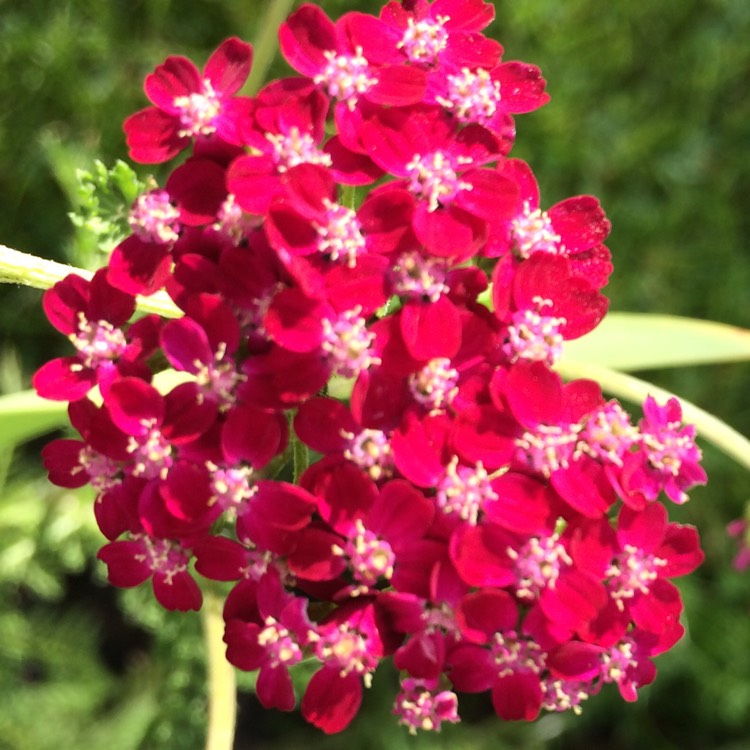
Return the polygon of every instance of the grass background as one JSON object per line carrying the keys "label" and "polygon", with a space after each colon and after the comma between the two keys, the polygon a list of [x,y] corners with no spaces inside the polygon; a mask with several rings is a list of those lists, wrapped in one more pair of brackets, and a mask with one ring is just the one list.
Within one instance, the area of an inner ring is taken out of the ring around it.
{"label": "grass background", "polygon": [[[541,66],[553,100],[540,111],[519,118],[516,154],[529,160],[538,177],[545,205],[579,193],[597,194],[611,218],[615,272],[607,289],[613,309],[687,315],[750,328],[750,253],[746,246],[750,216],[750,5],[744,0],[660,0],[637,4],[625,0],[497,0],[497,19],[487,32],[504,43],[506,60],[521,59]],[[46,484],[39,463],[39,440],[0,458],[0,675],[0,750],[75,750],[83,746],[128,750],[177,750],[201,747],[205,708],[200,623],[196,616],[166,616],[151,605],[149,591],[114,592],[103,583],[102,571],[92,562],[101,540],[92,524],[89,495],[60,492]],[[259,33],[265,5],[258,0],[56,0],[0,1],[0,243],[49,258],[80,264],[97,262],[90,239],[72,226],[67,216],[77,201],[75,170],[126,157],[120,122],[146,103],[141,87],[143,77],[168,54],[185,54],[201,65],[222,39],[235,34],[252,42]],[[723,530],[728,521],[742,514],[749,495],[747,473],[706,447],[710,486],[693,491],[690,505],[674,510],[674,518],[699,526],[708,560],[699,572],[682,582],[688,634],[676,649],[658,660],[659,676],[635,704],[624,704],[613,689],[589,701],[581,717],[549,716],[532,725],[503,725],[482,698],[469,698],[463,707],[464,723],[435,737],[412,738],[392,724],[389,710],[392,692],[388,670],[378,673],[361,714],[343,737],[323,738],[294,716],[266,714],[247,690],[242,696],[236,749],[296,748],[314,740],[317,748],[481,748],[529,750],[706,750],[746,750],[750,743],[750,577],[731,570],[732,547]],[[44,361],[67,350],[43,318],[38,291],[0,286],[0,392],[27,389],[31,373]],[[736,364],[640,374],[716,413],[745,434],[750,434],[750,366]],[[376,3],[322,0],[331,17],[353,7],[377,13]],[[289,72],[277,59],[271,75]]]}

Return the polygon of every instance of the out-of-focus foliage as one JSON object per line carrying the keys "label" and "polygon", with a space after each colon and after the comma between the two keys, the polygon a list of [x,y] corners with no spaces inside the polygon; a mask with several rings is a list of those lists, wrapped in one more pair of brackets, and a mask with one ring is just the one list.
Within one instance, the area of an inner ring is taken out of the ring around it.
{"label": "out-of-focus foliage", "polygon": [[[615,272],[607,291],[616,310],[684,315],[750,327],[750,308],[745,302],[750,276],[748,196],[750,192],[750,4],[745,0],[653,0],[647,3],[589,0],[497,0],[497,19],[489,31],[506,46],[506,59],[522,59],[542,67],[553,101],[539,112],[519,117],[516,154],[531,161],[546,205],[578,193],[597,194],[611,218]],[[8,475],[0,511],[0,750],[95,747],[179,750],[201,746],[205,708],[199,618],[162,613],[151,604],[149,587],[116,598],[93,561],[100,540],[91,522],[91,498],[49,489],[41,478],[38,441],[0,457],[0,476]],[[184,54],[201,64],[222,39],[233,34],[252,41],[266,4],[223,0],[27,0],[23,3],[0,0],[0,243],[62,261],[85,264],[91,241],[67,219],[70,211],[82,212],[76,169],[97,175],[96,158],[109,167],[127,156],[120,129],[123,118],[145,105],[142,78],[168,54]],[[508,726],[492,716],[491,707],[469,696],[462,703],[465,722],[436,737],[410,738],[388,716],[394,676],[385,666],[376,675],[362,713],[343,737],[322,738],[297,717],[264,713],[250,693],[243,693],[236,748],[291,750],[314,741],[321,750],[419,748],[549,750],[631,750],[746,750],[750,729],[750,578],[731,569],[732,547],[724,532],[725,523],[741,514],[750,492],[747,473],[708,448],[704,463],[711,479],[673,517],[699,526],[708,560],[698,573],[679,583],[686,601],[687,636],[676,650],[658,661],[659,677],[632,706],[608,689],[585,705],[582,717],[547,716],[532,726]],[[0,286],[0,391],[27,389],[31,372],[49,357],[66,352],[65,343],[43,319],[38,291]],[[733,364],[638,374],[681,394],[750,435],[749,366]],[[356,8],[376,13],[375,1],[321,0],[331,16]],[[289,71],[277,60],[271,75]],[[136,167],[141,180],[152,170]]]}

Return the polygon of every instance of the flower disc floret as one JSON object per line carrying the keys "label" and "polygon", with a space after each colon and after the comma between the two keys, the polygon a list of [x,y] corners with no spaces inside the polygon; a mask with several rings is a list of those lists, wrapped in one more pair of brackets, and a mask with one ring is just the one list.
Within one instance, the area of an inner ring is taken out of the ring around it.
{"label": "flower disc floret", "polygon": [[415,735],[418,730],[439,732],[443,722],[458,723],[460,719],[458,712],[458,698],[454,692],[447,690],[438,690],[436,686],[428,685],[424,681],[406,677],[402,682],[402,692],[396,697],[393,712],[399,719],[399,724],[407,727],[410,734]]}
{"label": "flower disc floret", "polygon": [[115,487],[121,483],[121,469],[119,464],[112,459],[96,451],[88,445],[83,445],[78,456],[78,464],[85,470],[89,477],[89,484],[98,492],[105,492]]}
{"label": "flower disc floret", "polygon": [[433,64],[437,61],[439,54],[448,46],[448,32],[445,28],[445,23],[451,19],[447,16],[437,16],[433,18],[416,20],[412,17],[408,17],[408,25],[401,40],[397,45],[406,55],[410,61],[416,64]]}
{"label": "flower disc floret", "polygon": [[310,133],[303,132],[296,126],[292,126],[287,133],[266,133],[265,137],[270,143],[272,147],[272,156],[280,173],[285,172],[289,169],[300,164],[307,163],[330,167],[332,163],[331,155],[318,149],[316,142]]}
{"label": "flower disc floret", "polygon": [[200,91],[175,97],[172,105],[177,109],[181,127],[176,134],[180,137],[208,136],[216,132],[215,120],[221,109],[221,99],[208,79],[202,79]]}
{"label": "flower disc floret", "polygon": [[492,488],[489,476],[480,461],[473,467],[458,465],[458,458],[454,457],[445,469],[445,474],[437,486],[436,505],[446,514],[455,514],[463,520],[472,525],[476,525],[479,514],[486,503],[498,500],[498,496]]}
{"label": "flower disc floret", "polygon": [[313,226],[317,234],[317,250],[325,257],[334,262],[343,260],[349,268],[355,268],[358,256],[365,252],[365,240],[361,231],[361,225],[354,211],[325,198],[323,202],[325,213],[322,222],[313,222]]}
{"label": "flower disc floret", "polygon": [[524,600],[535,600],[544,589],[554,587],[562,569],[572,565],[572,560],[557,534],[545,537],[531,537],[518,550],[508,547],[507,552],[508,556],[513,560],[517,582],[515,588],[517,596]]}
{"label": "flower disc floret", "polygon": [[561,244],[561,236],[555,232],[550,218],[547,212],[540,209],[531,209],[529,203],[525,201],[523,213],[511,221],[512,247],[514,254],[521,259],[527,259],[535,252],[539,251],[555,255],[564,253],[564,249]]}
{"label": "flower disc floret", "polygon": [[173,462],[173,448],[171,444],[155,424],[144,423],[144,432],[137,436],[130,436],[127,449],[132,456],[133,462],[130,469],[131,475],[148,479],[165,478]]}
{"label": "flower disc floret", "polygon": [[573,458],[574,450],[577,440],[578,430],[576,426],[572,425],[567,428],[559,425],[538,425],[534,431],[526,431],[521,437],[516,439],[516,444],[521,451],[525,461],[531,469],[548,478],[556,471],[562,468],[567,468]]}
{"label": "flower disc floret", "polygon": [[393,292],[395,295],[435,302],[450,289],[447,284],[447,270],[445,264],[441,259],[427,257],[418,252],[403,253],[390,268],[389,277]]}
{"label": "flower disc floret", "polygon": [[340,101],[344,101],[351,111],[355,108],[360,95],[364,94],[379,81],[374,75],[367,60],[363,55],[362,47],[357,46],[352,54],[339,54],[332,50],[327,50],[323,53],[327,63],[321,73],[314,76],[313,81],[318,85],[323,85],[330,96]]}
{"label": "flower disc floret", "polygon": [[353,534],[340,545],[334,546],[333,550],[334,554],[344,556],[347,560],[356,580],[367,586],[373,586],[381,579],[389,580],[393,576],[395,560],[395,555],[389,543],[379,537],[373,532],[365,528],[361,519],[356,519]]}
{"label": "flower disc floret", "polygon": [[451,361],[447,358],[433,358],[424,367],[417,372],[411,374],[408,381],[410,392],[416,401],[430,410],[443,410],[452,402],[458,391],[457,387],[459,375],[457,370],[451,366]]}
{"label": "flower disc floret", "polygon": [[323,319],[323,340],[321,345],[324,351],[329,353],[335,373],[344,377],[354,377],[371,366],[380,363],[380,359],[372,353],[371,345],[376,335],[368,331],[365,319],[360,316],[361,309],[356,308],[343,313],[335,320]]}
{"label": "flower disc floret", "polygon": [[550,300],[538,298],[538,309],[527,309],[515,311],[512,316],[512,322],[508,325],[507,332],[508,339],[503,347],[503,351],[512,363],[521,359],[532,361],[541,361],[551,366],[559,360],[562,355],[564,338],[560,330],[567,322],[565,318],[541,314],[544,307],[553,305]]}
{"label": "flower disc floret", "polygon": [[545,668],[545,655],[540,646],[535,641],[519,637],[515,631],[509,631],[504,633],[500,632],[495,633],[490,644],[493,659],[498,671],[499,676],[502,677],[521,672],[528,672],[539,675]]}
{"label": "flower disc floret", "polygon": [[591,414],[584,420],[579,436],[578,450],[602,461],[620,467],[623,463],[623,457],[639,439],[639,431],[631,424],[629,415],[625,411],[616,401],[611,401]]}
{"label": "flower disc floret", "polygon": [[411,161],[405,165],[410,191],[421,200],[425,200],[428,204],[430,213],[436,210],[441,206],[449,205],[461,190],[472,190],[472,185],[460,179],[457,171],[461,166],[472,162],[468,157],[454,157],[442,149],[425,154],[415,154]]}
{"label": "flower disc floret", "polygon": [[139,542],[142,546],[143,551],[141,555],[136,555],[137,560],[145,562],[151,570],[164,576],[167,584],[171,583],[175,576],[187,570],[188,556],[178,543],[162,539],[154,539],[146,535],[134,535],[133,540]]}
{"label": "flower disc floret", "polygon": [[238,372],[235,362],[231,359],[226,358],[226,343],[219,343],[213,362],[204,363],[199,360],[195,361],[196,381],[206,395],[217,400],[222,409],[228,409],[236,400],[235,391],[238,384],[246,380],[246,376]]}
{"label": "flower disc floret", "polygon": [[548,711],[562,712],[572,710],[574,714],[578,715],[582,713],[581,703],[590,697],[589,684],[578,680],[566,680],[549,678],[543,681],[543,697],[542,708]]}
{"label": "flower disc floret", "polygon": [[344,451],[344,457],[366,471],[372,479],[376,481],[391,476],[394,468],[392,451],[389,439],[386,433],[380,430],[366,428],[358,433],[343,432],[342,436],[350,441]]}
{"label": "flower disc floret", "polygon": [[339,671],[340,676],[344,677],[350,674],[362,675],[367,686],[371,681],[372,675],[378,664],[378,659],[368,646],[368,639],[347,623],[319,628],[319,633],[311,636],[314,646],[314,651],[317,657],[326,664],[335,666]]}
{"label": "flower disc floret", "polygon": [[101,320],[94,322],[88,321],[83,313],[78,312],[78,331],[70,335],[69,339],[79,353],[80,358],[86,367],[94,369],[105,363],[118,359],[124,352],[127,346],[125,334],[106,320]]}
{"label": "flower disc floret", "polygon": [[610,592],[620,610],[624,609],[623,599],[632,599],[637,593],[648,594],[653,583],[660,576],[660,570],[667,565],[667,561],[651,553],[647,553],[633,545],[626,544],[606,572]]}
{"label": "flower disc floret", "polygon": [[303,652],[293,634],[273,617],[269,616],[264,619],[264,626],[257,636],[258,645],[265,649],[268,657],[268,665],[273,668],[283,665],[289,667],[299,663],[303,657]]}
{"label": "flower disc floret", "polygon": [[254,471],[251,467],[245,466],[222,468],[209,461],[206,465],[211,475],[212,503],[217,503],[223,510],[233,514],[240,512],[243,507],[257,491],[257,486],[250,481]]}
{"label": "flower disc floret", "polygon": [[177,241],[181,229],[179,209],[174,204],[168,191],[161,189],[156,189],[140,195],[135,201],[129,213],[128,220],[129,225],[134,234],[144,241],[159,244],[169,244]]}
{"label": "flower disc floret", "polygon": [[496,115],[501,98],[501,90],[499,81],[493,79],[487,70],[480,68],[474,71],[464,67],[459,73],[448,75],[446,81],[447,85],[446,96],[438,97],[438,101],[460,121],[466,123],[473,122],[481,124],[486,124]]}

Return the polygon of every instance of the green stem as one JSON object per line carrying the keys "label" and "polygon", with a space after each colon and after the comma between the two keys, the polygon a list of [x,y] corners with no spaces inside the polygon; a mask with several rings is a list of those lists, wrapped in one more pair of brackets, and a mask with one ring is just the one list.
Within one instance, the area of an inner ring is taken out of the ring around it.
{"label": "green stem", "polygon": [[301,476],[309,465],[309,450],[306,444],[299,440],[295,434],[292,438],[293,446],[293,478],[294,484],[298,484]]}
{"label": "green stem", "polygon": [[[93,272],[48,260],[4,246],[0,244],[0,283],[12,283],[46,290],[72,273],[91,280]],[[144,313],[154,313],[167,318],[181,318],[183,314],[174,304],[165,292],[160,292],[148,297],[137,296],[137,308]]]}
{"label": "green stem", "polygon": [[[578,378],[591,378],[597,380],[604,390],[631,402],[642,403],[649,394],[663,403],[675,395],[650,383],[614,370],[590,363],[562,362],[557,368],[561,375],[567,379]],[[711,442],[718,448],[746,468],[750,469],[750,440],[721,420],[690,402],[678,397],[682,406],[682,412],[684,420],[695,425],[700,436]]]}
{"label": "green stem", "polygon": [[258,35],[253,42],[253,65],[246,86],[251,95],[255,95],[265,81],[270,67],[277,50],[277,42],[278,29],[289,13],[296,0],[275,0],[267,6],[266,12],[258,27]]}
{"label": "green stem", "polygon": [[206,587],[204,591],[204,600],[202,612],[206,649],[208,692],[208,726],[205,750],[232,750],[233,745],[236,717],[236,686],[234,669],[226,659],[223,641],[224,623],[222,614],[223,600],[216,592]]}

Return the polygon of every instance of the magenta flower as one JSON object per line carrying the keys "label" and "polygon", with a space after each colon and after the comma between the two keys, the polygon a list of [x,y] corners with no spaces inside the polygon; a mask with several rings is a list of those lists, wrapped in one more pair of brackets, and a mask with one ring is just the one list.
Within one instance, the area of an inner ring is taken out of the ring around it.
{"label": "magenta flower", "polygon": [[337,120],[356,108],[361,98],[372,104],[399,106],[407,106],[421,102],[425,88],[425,76],[422,70],[406,65],[381,64],[368,60],[364,53],[365,36],[357,33],[358,12],[346,14],[334,24],[318,6],[304,4],[279,28],[279,39],[282,53],[293,68],[309,78],[337,102],[336,109]]}
{"label": "magenta flower", "polygon": [[153,105],[138,112],[126,119],[124,127],[131,158],[142,163],[159,163],[170,159],[184,149],[194,140],[215,137],[234,143],[230,101],[244,83],[250,71],[252,60],[252,47],[234,36],[224,41],[211,56],[201,74],[191,61],[181,56],[171,56],[146,77],[145,91]]}
{"label": "magenta flower", "polygon": [[486,242],[491,221],[510,215],[516,202],[517,186],[495,170],[484,168],[485,164],[497,159],[501,152],[498,142],[483,127],[471,126],[458,130],[440,109],[434,107],[381,109],[366,120],[362,129],[364,142],[373,160],[386,171],[400,179],[396,184],[387,188],[402,190],[413,196],[414,208],[412,226],[417,237],[430,253],[460,262],[476,253]]}
{"label": "magenta flower", "polygon": [[77,355],[51,360],[36,372],[32,382],[39,395],[46,399],[74,401],[84,397],[94,386],[99,385],[104,392],[119,375],[128,375],[150,379],[151,373],[144,360],[156,349],[159,324],[157,316],[148,316],[125,328],[135,309],[134,297],[111,286],[107,280],[106,271],[102,268],[89,282],[76,275],[69,275],[45,293],[43,303],[48,319],[59,331],[67,336],[77,351]]}
{"label": "magenta flower", "polygon": [[179,543],[166,540],[154,539],[146,535],[134,535],[130,540],[114,541],[101,548],[97,556],[108,566],[108,578],[113,585],[126,588],[138,586],[151,578],[154,594],[159,603],[169,610],[199,610],[202,602],[202,595],[200,589],[188,570],[189,554]]}
{"label": "magenta flower", "polygon": [[639,445],[640,450],[627,456],[620,479],[624,501],[636,504],[654,500],[662,490],[675,503],[681,504],[689,500],[685,491],[696,485],[705,484],[707,477],[699,463],[703,455],[695,442],[695,428],[691,425],[682,425],[682,410],[678,400],[672,397],[664,406],[659,406],[652,397],[648,397],[643,405],[644,417],[639,424],[641,439]]}
{"label": "magenta flower", "polygon": [[303,650],[316,636],[315,627],[308,617],[306,600],[287,593],[277,572],[269,570],[258,581],[246,580],[238,584],[228,596],[224,610],[226,625],[224,640],[227,644],[227,660],[235,666],[246,671],[259,671],[256,687],[258,698],[264,707],[292,711],[296,703],[289,668],[303,660]]}
{"label": "magenta flower", "polygon": [[[191,570],[212,581],[234,582],[224,610],[227,659],[239,668],[256,672],[260,704],[289,712],[296,703],[290,670],[308,659],[315,670],[300,701],[303,718],[329,734],[352,723],[379,663],[389,657],[401,675],[393,712],[412,733],[459,721],[457,692],[489,693],[495,712],[504,720],[534,720],[541,711],[570,711],[611,682],[629,702],[656,674],[652,659],[680,639],[682,603],[672,578],[691,572],[703,558],[694,528],[669,522],[659,494],[681,504],[692,486],[706,481],[694,433],[675,398],[662,407],[649,397],[638,424],[592,380],[564,381],[554,369],[566,343],[591,331],[606,314],[610,223],[596,197],[577,195],[543,210],[535,177],[526,162],[508,156],[515,142],[515,117],[547,103],[546,82],[534,64],[501,61],[502,46],[483,34],[495,11],[486,0],[393,0],[376,16],[352,11],[336,21],[306,2],[279,29],[282,53],[301,76],[273,81],[252,98],[237,96],[252,66],[252,48],[233,36],[219,46],[201,72],[186,58],[171,56],[145,79],[151,105],[125,120],[131,158],[156,164],[188,151],[161,186],[153,185],[126,210],[131,233],[90,281],[71,275],[45,293],[44,312],[76,350],[43,366],[33,378],[41,396],[69,403],[69,419],[81,438],[54,439],[42,453],[51,481],[65,488],[94,487],[94,515],[107,542],[98,553],[114,586],[133,587],[151,580],[155,597],[166,609],[199,609],[202,595]],[[136,297],[163,290],[175,304],[177,318],[135,317]],[[181,383],[162,393],[171,372]]]}

